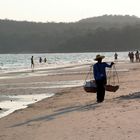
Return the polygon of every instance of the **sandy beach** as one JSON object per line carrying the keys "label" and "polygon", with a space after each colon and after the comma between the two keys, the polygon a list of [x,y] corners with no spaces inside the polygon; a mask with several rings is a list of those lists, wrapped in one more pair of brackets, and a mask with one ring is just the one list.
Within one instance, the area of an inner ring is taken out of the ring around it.
{"label": "sandy beach", "polygon": [[[119,83],[120,87],[118,91],[114,93],[110,92],[106,92],[105,101],[102,103],[96,104],[96,93],[88,93],[84,91],[81,85],[84,81],[87,73],[89,69],[89,65],[80,66],[74,67],[54,69],[54,73],[49,73],[49,71],[44,69],[40,70],[36,70],[33,72],[23,72],[4,74],[0,74],[0,95],[23,95],[34,94],[51,93],[55,93],[55,96],[50,97],[31,105],[27,108],[18,110],[11,114],[0,119],[0,140],[140,140],[140,121],[139,117],[140,111],[140,63],[119,62],[115,64],[118,72],[119,78]],[[74,81],[78,82],[77,86],[69,86],[68,88],[62,87],[58,84],[65,83],[69,83],[70,81]],[[48,88],[46,87],[52,83],[57,81],[58,87]]]}

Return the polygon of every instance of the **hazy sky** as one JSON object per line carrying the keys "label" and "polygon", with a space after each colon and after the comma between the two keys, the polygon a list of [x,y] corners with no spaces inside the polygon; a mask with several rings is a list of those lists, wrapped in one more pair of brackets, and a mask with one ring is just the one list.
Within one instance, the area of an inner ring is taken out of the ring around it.
{"label": "hazy sky", "polygon": [[77,21],[81,19],[90,17],[99,16],[107,14],[126,15],[134,15],[140,17],[140,0],[0,0],[0,19],[4,19],[25,20],[31,21],[52,22],[50,21],[59,22],[70,22]]}

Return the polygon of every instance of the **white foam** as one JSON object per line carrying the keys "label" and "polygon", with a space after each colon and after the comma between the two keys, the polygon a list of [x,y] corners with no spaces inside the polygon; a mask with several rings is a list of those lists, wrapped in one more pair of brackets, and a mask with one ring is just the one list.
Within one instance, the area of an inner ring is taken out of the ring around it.
{"label": "white foam", "polygon": [[5,100],[4,100],[0,102],[0,106],[2,109],[2,111],[0,111],[0,118],[4,117],[12,113],[17,110],[27,108],[29,104],[32,104],[46,98],[48,98],[54,95],[55,94],[52,93],[48,94],[41,94],[25,95],[17,95],[9,96],[5,96]]}
{"label": "white foam", "polygon": [[[8,90],[27,89],[52,89],[56,88],[54,89],[59,88],[57,89],[63,88],[74,87],[78,87],[83,86],[84,82],[84,80],[74,80],[70,81],[63,81],[47,82],[42,82],[26,83],[12,83],[8,88]],[[9,84],[0,84],[0,87],[6,86]]]}

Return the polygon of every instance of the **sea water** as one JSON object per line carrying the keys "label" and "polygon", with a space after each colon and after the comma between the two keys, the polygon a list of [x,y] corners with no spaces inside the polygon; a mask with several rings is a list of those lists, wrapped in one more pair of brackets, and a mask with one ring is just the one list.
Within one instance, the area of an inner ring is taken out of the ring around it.
{"label": "sea water", "polygon": [[[66,66],[74,64],[79,64],[94,63],[94,59],[98,53],[105,56],[105,61],[114,61],[114,52],[99,52],[101,53],[95,52],[97,53],[51,53],[33,54],[0,54],[0,72],[3,73],[3,72],[16,71],[27,70],[31,68],[31,56],[34,56],[35,67],[38,68],[48,67],[47,68]],[[128,52],[118,52],[118,60],[121,61],[127,61],[128,59]],[[47,60],[47,62],[46,63],[42,62],[41,66],[39,63],[39,60],[40,56],[42,59],[46,58]]]}

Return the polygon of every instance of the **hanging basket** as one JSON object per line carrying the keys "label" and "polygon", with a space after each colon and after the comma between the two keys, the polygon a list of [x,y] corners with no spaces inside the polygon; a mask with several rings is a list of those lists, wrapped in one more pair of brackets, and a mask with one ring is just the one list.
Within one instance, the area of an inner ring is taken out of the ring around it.
{"label": "hanging basket", "polygon": [[[108,81],[106,87],[105,85],[105,90],[111,92],[116,92],[119,88],[119,84],[118,86],[119,82],[119,78],[116,70],[115,65],[113,65],[113,69],[111,69],[108,71],[107,78]],[[89,79],[93,78],[91,76],[92,72],[92,68],[91,66],[88,74],[87,74],[85,82],[83,87],[86,92],[96,93],[97,89],[96,85],[95,80],[87,80],[89,75],[90,77]],[[117,86],[116,84],[117,81]]]}
{"label": "hanging basket", "polygon": [[119,89],[119,85],[106,85],[105,88],[105,90],[111,92],[115,92]]}
{"label": "hanging basket", "polygon": [[115,65],[113,65],[112,69],[109,70],[107,74],[107,85],[105,86],[105,90],[111,92],[116,92],[119,88],[119,84],[118,86],[119,82],[119,79],[118,74],[116,70]]}
{"label": "hanging basket", "polygon": [[86,92],[89,92],[96,93],[96,84],[94,80],[88,80],[90,81],[86,81],[83,87]]}

